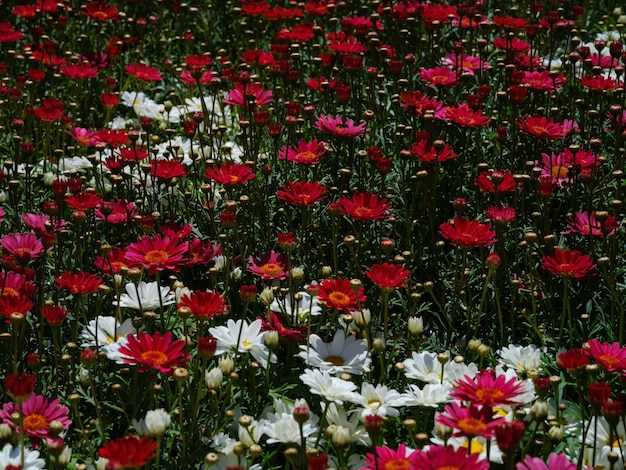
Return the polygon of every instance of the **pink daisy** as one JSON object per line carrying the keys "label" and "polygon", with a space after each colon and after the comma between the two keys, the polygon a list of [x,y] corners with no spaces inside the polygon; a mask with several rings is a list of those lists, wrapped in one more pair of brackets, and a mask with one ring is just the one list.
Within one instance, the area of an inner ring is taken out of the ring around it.
{"label": "pink daisy", "polygon": [[376,446],[375,450],[375,454],[368,453],[366,457],[366,467],[363,467],[362,470],[369,470],[416,469],[414,462],[415,451],[408,448],[403,444],[399,444],[397,451],[385,446]]}
{"label": "pink daisy", "polygon": [[296,146],[290,147],[284,146],[277,157],[281,160],[287,160],[297,164],[304,164],[315,165],[319,163],[321,158],[326,152],[324,142],[320,142],[316,139],[310,142],[301,139]]}
{"label": "pink daisy", "polygon": [[0,242],[5,252],[14,256],[18,262],[23,263],[27,262],[32,259],[38,258],[42,254],[44,250],[43,244],[35,234],[31,232],[27,232],[25,233],[11,233],[3,236],[0,240]]}
{"label": "pink daisy", "polygon": [[[67,407],[60,405],[60,398],[52,400],[42,395],[32,395],[27,400],[22,403],[23,423],[25,435],[29,437],[32,445],[38,447],[42,439],[55,437],[50,430],[50,423],[55,420],[62,425],[63,429],[67,429],[72,422],[68,417],[69,412]],[[0,419],[6,424],[19,431],[19,429],[11,418],[11,415],[19,412],[18,404],[12,403],[5,403],[0,411]]]}
{"label": "pink daisy", "polygon": [[132,244],[127,247],[125,255],[128,262],[133,263],[146,268],[149,274],[154,274],[158,271],[168,270],[176,272],[180,271],[181,266],[186,264],[186,255],[188,248],[188,242],[181,242],[177,239],[172,239],[156,234],[153,239],[149,236],[143,236],[137,242]]}
{"label": "pink daisy", "polygon": [[495,371],[491,369],[485,369],[472,378],[467,376],[458,381],[454,389],[450,394],[451,397],[477,405],[490,407],[494,406],[509,405],[511,406],[519,404],[518,396],[526,392],[523,382],[514,377],[509,379],[504,375],[496,375]]}
{"label": "pink daisy", "polygon": [[423,470],[442,470],[446,469],[463,470],[488,470],[490,466],[489,462],[485,459],[481,460],[479,454],[469,453],[466,448],[462,447],[455,449],[451,446],[446,446],[430,445],[427,451],[416,450],[411,456],[414,463],[409,469],[412,470],[416,469]]}
{"label": "pink daisy", "polygon": [[265,280],[270,280],[277,279],[282,280],[288,277],[289,273],[286,269],[286,265],[283,255],[272,250],[267,253],[260,255],[257,259],[250,255],[247,270]]}
{"label": "pink daisy", "polygon": [[185,367],[189,358],[185,353],[185,341],[181,340],[176,340],[172,341],[172,335],[169,331],[163,335],[158,331],[152,336],[143,332],[139,332],[136,337],[133,335],[126,336],[126,342],[120,346],[118,351],[121,361],[127,364],[134,365],[139,365],[139,372],[144,372],[152,370],[156,370],[171,376],[175,368],[180,367]]}
{"label": "pink daisy", "polygon": [[518,462],[516,466],[517,470],[577,470],[577,463],[569,460],[565,454],[553,453],[549,456],[547,463],[538,457],[533,457],[527,454],[523,462]]}
{"label": "pink daisy", "polygon": [[340,115],[334,117],[330,114],[325,116],[319,116],[314,126],[314,128],[323,132],[340,137],[355,138],[361,137],[365,132],[365,123],[355,125],[353,120],[349,119],[344,122]]}
{"label": "pink daisy", "polygon": [[473,404],[467,407],[462,405],[457,402],[453,402],[445,406],[444,411],[436,416],[436,422],[440,424],[458,430],[452,436],[465,436],[469,438],[479,436],[490,439],[495,436],[495,429],[500,423],[504,421],[504,417],[493,418],[491,407],[484,407],[480,408]]}
{"label": "pink daisy", "polygon": [[626,348],[620,346],[620,344],[616,342],[612,343],[602,343],[596,339],[588,341],[585,348],[591,358],[595,360],[595,362],[607,371],[626,370]]}

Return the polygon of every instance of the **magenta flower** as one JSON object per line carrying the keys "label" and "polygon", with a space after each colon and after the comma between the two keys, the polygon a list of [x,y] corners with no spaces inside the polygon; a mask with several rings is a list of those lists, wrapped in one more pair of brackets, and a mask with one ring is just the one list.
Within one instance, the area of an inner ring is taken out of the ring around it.
{"label": "magenta flower", "polygon": [[277,279],[282,280],[288,277],[289,273],[286,269],[286,265],[283,255],[272,250],[267,253],[260,255],[257,259],[250,255],[247,270],[265,280],[270,280]]}
{"label": "magenta flower", "polygon": [[18,262],[23,263],[27,262],[32,259],[38,258],[43,252],[44,248],[42,243],[38,237],[32,232],[28,232],[24,233],[12,233],[5,235],[0,239],[0,243],[3,247],[4,251],[14,256]]}
{"label": "magenta flower", "polygon": [[333,117],[331,114],[326,116],[319,116],[314,127],[316,129],[326,133],[340,137],[352,138],[354,139],[362,136],[365,132],[365,123],[355,125],[353,120],[349,119],[344,122],[340,115]]}
{"label": "magenta flower", "polygon": [[547,463],[538,457],[533,457],[530,455],[526,455],[524,461],[517,463],[516,468],[518,470],[576,470],[577,466],[576,462],[570,461],[565,454],[553,453],[549,457]]}

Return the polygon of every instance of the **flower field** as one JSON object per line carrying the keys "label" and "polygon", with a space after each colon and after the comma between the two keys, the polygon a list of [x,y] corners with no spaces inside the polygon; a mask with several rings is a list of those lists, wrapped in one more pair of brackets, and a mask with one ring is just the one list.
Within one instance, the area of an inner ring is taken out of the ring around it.
{"label": "flower field", "polygon": [[624,206],[626,142],[625,13],[616,1],[540,0],[536,2],[339,0],[123,1],[0,1],[0,382],[0,469],[183,469],[548,470],[617,470],[626,466],[626,236]]}

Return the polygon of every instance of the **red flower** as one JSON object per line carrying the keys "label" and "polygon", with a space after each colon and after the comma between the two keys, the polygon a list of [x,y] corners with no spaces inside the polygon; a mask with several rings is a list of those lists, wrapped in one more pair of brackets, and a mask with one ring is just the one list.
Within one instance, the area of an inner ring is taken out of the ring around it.
{"label": "red flower", "polygon": [[170,160],[161,159],[157,160],[153,160],[152,165],[151,174],[160,180],[171,181],[174,177],[178,178],[187,176],[185,165],[177,160]]}
{"label": "red flower", "polygon": [[107,442],[99,450],[100,456],[107,459],[106,470],[128,469],[137,468],[144,466],[151,460],[156,457],[156,453],[158,445],[157,442],[148,437],[139,438],[135,436],[127,436]]}
{"label": "red flower", "polygon": [[120,346],[118,351],[121,359],[124,363],[132,365],[139,365],[139,372],[143,372],[154,370],[164,373],[168,375],[172,375],[175,368],[186,366],[189,357],[185,353],[186,342],[182,340],[176,340],[172,341],[172,335],[170,331],[161,336],[161,332],[156,331],[153,336],[140,331],[136,336],[132,335],[128,335],[124,344]]}
{"label": "red flower", "polygon": [[33,232],[28,232],[24,233],[10,233],[5,235],[0,238],[0,245],[2,245],[3,251],[14,256],[19,263],[26,263],[32,259],[38,258],[44,251],[44,247],[40,239]]}
{"label": "red flower", "polygon": [[594,405],[599,407],[603,405],[610,397],[613,390],[609,384],[605,382],[593,382],[587,384],[587,389],[589,401]]}
{"label": "red flower", "polygon": [[65,201],[73,210],[87,212],[95,208],[103,202],[103,199],[95,193],[87,192],[79,193],[68,196],[65,199]]}
{"label": "red flower", "polygon": [[125,250],[116,246],[107,256],[96,256],[94,264],[99,270],[106,274],[112,275],[115,274],[119,274],[123,268],[129,269],[129,268],[133,267],[133,263],[127,262],[125,258]]}
{"label": "red flower", "polygon": [[95,275],[90,273],[63,271],[60,277],[56,278],[55,281],[59,287],[62,287],[68,290],[72,295],[79,295],[98,292],[99,288],[103,281]]}
{"label": "red flower", "polygon": [[30,300],[23,296],[2,296],[0,299],[0,315],[8,322],[13,314],[19,314],[26,316],[35,304]]}
{"label": "red flower", "polygon": [[392,207],[386,204],[387,200],[368,191],[364,193],[355,192],[351,200],[346,195],[337,201],[339,212],[361,222],[371,222],[386,219],[392,216],[385,213]]}
{"label": "red flower", "polygon": [[622,347],[618,342],[611,343],[602,343],[596,339],[591,339],[586,345],[586,350],[589,356],[599,365],[604,369],[611,372],[618,370],[622,370],[626,369],[626,347]]}
{"label": "red flower", "polygon": [[52,98],[46,98],[42,103],[41,107],[34,108],[34,115],[39,119],[45,122],[53,122],[62,117],[63,114],[64,104],[57,100]]}
{"label": "red flower", "polygon": [[94,1],[86,4],[83,9],[82,13],[87,16],[96,20],[101,21],[118,21],[118,10],[115,6],[109,5],[103,2]]}
{"label": "red flower", "polygon": [[440,119],[445,119],[447,109],[441,101],[428,97],[421,92],[417,91],[408,91],[400,93],[400,99],[399,104],[411,115],[421,118],[427,113],[432,113],[435,118]]}
{"label": "red flower", "polygon": [[432,163],[441,162],[456,158],[457,154],[452,152],[452,148],[448,143],[443,144],[443,148],[437,151],[434,146],[428,145],[426,141],[422,140],[416,144],[412,144],[411,153],[424,163]]}
{"label": "red flower", "polygon": [[347,313],[358,309],[360,304],[366,301],[363,288],[358,289],[358,298],[349,280],[339,279],[326,279],[319,284],[318,301],[329,308],[339,310]]}
{"label": "red flower", "polygon": [[51,306],[44,306],[41,312],[42,316],[47,322],[51,326],[56,327],[60,326],[64,322],[66,318],[70,311],[66,308],[67,307],[50,305]]}
{"label": "red flower", "polygon": [[312,183],[306,182],[289,182],[281,187],[283,188],[277,191],[278,198],[288,204],[296,206],[312,206],[326,197],[327,187],[316,181]]}
{"label": "red flower", "polygon": [[547,138],[551,140],[560,140],[566,136],[569,133],[570,129],[563,125],[556,123],[553,119],[542,116],[527,116],[524,118],[517,118],[516,123],[523,133],[528,134],[534,137],[541,138],[539,137]]}
{"label": "red flower", "polygon": [[210,319],[218,315],[222,315],[228,313],[228,305],[222,294],[214,292],[196,291],[188,295],[183,295],[180,299],[177,307],[187,307],[199,322]]}
{"label": "red flower", "polygon": [[143,236],[135,243],[128,246],[126,250],[126,260],[139,266],[147,268],[149,274],[154,274],[158,271],[169,270],[176,272],[180,271],[181,266],[186,263],[186,255],[188,248],[188,242],[181,242],[177,239],[172,239],[156,234],[153,239],[149,236]]}
{"label": "red flower", "polygon": [[449,107],[446,111],[444,120],[445,119],[449,120],[463,127],[478,128],[484,127],[492,121],[488,117],[484,116],[481,110],[473,111],[466,102],[453,107]]}
{"label": "red flower", "polygon": [[496,242],[495,233],[488,224],[482,224],[477,220],[469,220],[465,217],[454,217],[451,223],[444,223],[440,225],[441,233],[444,238],[454,245],[457,245],[465,249],[491,245]]}
{"label": "red flower", "polygon": [[265,319],[262,319],[261,331],[276,331],[280,337],[288,343],[294,341],[302,341],[306,336],[306,326],[304,325],[296,329],[291,329],[285,326],[285,321],[282,315],[275,312],[270,311],[266,313]]}
{"label": "red flower", "polygon": [[225,186],[232,186],[245,184],[256,176],[247,166],[235,163],[227,162],[221,165],[218,165],[212,168],[208,168],[205,173],[205,177],[214,182],[219,183]]}
{"label": "red flower", "polygon": [[419,74],[421,79],[427,83],[432,87],[440,85],[454,87],[457,83],[460,73],[453,71],[448,67],[444,66],[439,66],[427,69],[422,69]]}
{"label": "red flower", "polygon": [[134,63],[125,66],[124,69],[128,74],[141,81],[147,82],[148,81],[159,81],[162,79],[162,75],[157,68],[138,63]]}
{"label": "red flower", "polygon": [[378,287],[384,292],[390,292],[397,288],[405,287],[408,282],[411,271],[398,264],[382,263],[384,264],[374,264],[369,270],[365,271],[365,275]]}
{"label": "red flower", "polygon": [[517,420],[500,423],[495,429],[495,435],[497,444],[501,451],[507,453],[507,455],[513,455],[513,454],[519,446],[522,436],[525,430],[525,425],[523,421]]}
{"label": "red flower", "polygon": [[28,399],[32,395],[36,379],[35,375],[24,373],[14,373],[5,378],[4,382],[8,393],[15,402],[22,402]]}
{"label": "red flower", "polygon": [[207,264],[214,258],[222,253],[220,244],[215,244],[209,240],[204,241],[196,238],[189,242],[189,248],[187,256],[189,265]]}
{"label": "red flower", "polygon": [[614,90],[620,88],[620,84],[616,82],[614,78],[607,78],[600,76],[596,76],[593,75],[589,76],[585,76],[580,79],[581,84],[587,88],[591,90],[601,91],[608,90]]}
{"label": "red flower", "polygon": [[559,86],[566,82],[566,78],[561,74],[553,78],[550,75],[549,71],[527,71],[523,73],[522,84],[527,85],[534,90],[544,92],[552,92],[560,90],[563,87]]}
{"label": "red flower", "polygon": [[353,120],[349,119],[344,122],[340,115],[333,117],[331,114],[326,116],[319,116],[314,126],[314,128],[328,134],[340,137],[353,138],[361,137],[365,132],[365,123],[355,125]]}
{"label": "red flower", "polygon": [[94,78],[98,76],[98,68],[90,64],[65,64],[60,67],[60,72],[70,78],[76,80],[82,80],[90,78]]}
{"label": "red flower", "polygon": [[583,279],[594,275],[593,271],[596,267],[591,257],[576,250],[561,249],[557,247],[551,254],[545,255],[542,259],[542,267],[552,274],[575,279]]}
{"label": "red flower", "polygon": [[487,459],[482,459],[478,453],[468,453],[468,450],[462,446],[457,449],[451,446],[430,445],[427,451],[416,450],[412,455],[412,459],[414,463],[414,467],[410,467],[411,470],[417,469],[424,470],[442,470],[446,469],[463,470],[489,470],[490,464]]}
{"label": "red flower", "polygon": [[585,351],[581,348],[576,348],[574,349],[567,350],[557,356],[556,365],[570,373],[575,373],[585,368],[589,362],[589,358]]}
{"label": "red flower", "polygon": [[320,142],[316,139],[310,142],[306,142],[303,138],[298,142],[297,146],[291,147],[284,146],[277,157],[281,160],[287,160],[297,164],[304,164],[315,165],[319,163],[321,158],[326,152],[325,146],[324,142]]}
{"label": "red flower", "polygon": [[576,212],[572,215],[566,218],[569,229],[562,233],[566,234],[571,233],[577,233],[587,237],[591,236],[601,238],[614,235],[618,227],[620,227],[614,216],[609,215],[601,221],[596,218],[597,211],[592,211],[591,213],[583,212]]}
{"label": "red flower", "polygon": [[224,103],[236,106],[247,106],[251,101],[257,108],[268,104],[273,103],[272,90],[265,90],[260,84],[254,83],[250,83],[244,84],[240,82],[234,83],[235,89],[229,91],[228,97],[224,101]]}
{"label": "red flower", "polygon": [[491,206],[485,211],[485,215],[497,226],[503,226],[508,224],[514,221],[516,216],[516,211],[514,208],[503,206]]}

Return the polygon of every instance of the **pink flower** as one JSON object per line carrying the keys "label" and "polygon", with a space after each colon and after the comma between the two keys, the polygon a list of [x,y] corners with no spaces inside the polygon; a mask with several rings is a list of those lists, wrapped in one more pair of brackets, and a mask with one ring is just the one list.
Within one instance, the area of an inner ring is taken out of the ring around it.
{"label": "pink flower", "polygon": [[250,255],[247,270],[265,280],[270,280],[277,279],[282,280],[288,277],[289,273],[286,269],[286,265],[283,255],[272,250],[267,253],[260,255],[257,259]]}
{"label": "pink flower", "polygon": [[366,457],[366,467],[363,467],[362,470],[395,469],[415,469],[419,468],[414,463],[415,457],[417,456],[416,452],[409,449],[403,444],[399,444],[397,451],[385,446],[376,446],[375,451],[375,455],[369,452]]}
{"label": "pink flower", "polygon": [[176,272],[180,271],[181,266],[186,263],[186,255],[188,248],[188,243],[184,242],[180,243],[178,239],[171,239],[158,234],[153,238],[147,236],[143,236],[135,243],[128,245],[126,252],[126,260],[130,262],[146,268],[149,274],[155,274],[157,271],[168,270]]}
{"label": "pink flower", "polygon": [[104,143],[99,136],[98,132],[93,130],[74,126],[72,126],[70,130],[66,130],[66,133],[70,136],[80,145],[88,147],[89,146],[96,146],[100,144]]}
{"label": "pink flower", "polygon": [[44,249],[43,245],[39,238],[32,232],[27,232],[25,233],[12,233],[5,235],[0,239],[0,243],[3,247],[4,251],[14,256],[18,262],[25,263],[32,259],[38,258],[43,253]]}
{"label": "pink flower", "polygon": [[260,107],[269,104],[273,102],[272,90],[265,90],[260,84],[254,83],[250,83],[244,84],[236,81],[234,89],[229,91],[228,97],[223,101],[227,104],[238,106],[245,106],[250,101],[255,104],[256,107]]}
{"label": "pink flower", "polygon": [[126,342],[120,346],[118,352],[122,361],[127,364],[134,365],[139,365],[139,372],[145,372],[151,370],[156,370],[171,375],[176,367],[185,367],[189,358],[185,353],[185,342],[182,340],[171,341],[172,335],[169,331],[162,336],[160,332],[156,331],[153,336],[142,332],[138,332],[137,336],[132,335],[126,336]]}
{"label": "pink flower", "polygon": [[314,127],[316,129],[326,133],[340,137],[353,138],[361,137],[365,132],[365,123],[355,125],[353,120],[349,119],[344,122],[340,115],[334,117],[330,114],[325,116],[319,116]]}
{"label": "pink flower", "polygon": [[430,445],[427,451],[416,450],[411,456],[413,463],[409,470],[439,470],[444,469],[467,470],[489,470],[490,466],[488,459],[481,460],[479,454],[473,453],[469,453],[465,447],[459,447],[457,450],[450,446],[446,446]]}
{"label": "pink flower", "polygon": [[439,414],[435,419],[437,423],[450,427],[457,430],[453,435],[456,436],[464,436],[469,438],[479,436],[487,438],[492,438],[495,434],[495,428],[506,418],[500,417],[494,419],[491,407],[486,407],[480,408],[473,404],[466,407],[457,402],[453,402],[445,406],[444,412]]}
{"label": "pink flower", "polygon": [[512,406],[520,403],[518,397],[526,391],[523,383],[515,377],[508,379],[504,374],[498,375],[492,369],[485,369],[479,373],[473,378],[466,376],[462,379],[458,381],[450,396],[456,399],[487,407],[506,405]]}
{"label": "pink flower", "polygon": [[611,343],[602,343],[596,339],[593,339],[588,341],[585,349],[594,361],[605,370],[610,371],[622,370],[626,369],[626,347],[622,347],[618,342]]}
{"label": "pink flower", "polygon": [[516,466],[517,470],[576,470],[577,466],[576,462],[571,462],[565,454],[553,453],[549,456],[547,463],[538,457],[533,457],[527,454],[523,462],[519,462]]}

